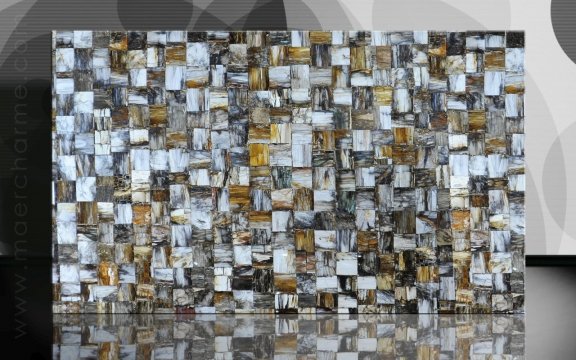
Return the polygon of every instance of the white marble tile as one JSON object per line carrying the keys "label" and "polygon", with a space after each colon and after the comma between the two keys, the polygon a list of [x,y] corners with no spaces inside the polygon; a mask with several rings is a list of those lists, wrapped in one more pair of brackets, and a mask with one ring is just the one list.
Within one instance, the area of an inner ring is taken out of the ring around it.
{"label": "white marble tile", "polygon": [[185,75],[186,71],[186,67],[177,65],[167,65],[165,69],[165,86],[166,90],[180,90],[184,88]]}
{"label": "white marble tile", "polygon": [[525,52],[524,48],[506,48],[505,63],[506,71],[520,73],[524,73],[524,60]]}
{"label": "white marble tile", "polygon": [[127,203],[128,204],[116,204],[115,207],[114,216],[114,220],[116,224],[131,224],[132,222],[132,208],[131,204]]}
{"label": "white marble tile", "polygon": [[295,273],[295,255],[294,251],[285,249],[277,249],[273,251],[273,260],[274,266],[273,264],[274,273],[279,274],[291,274]]}
{"label": "white marble tile", "polygon": [[491,154],[487,156],[487,162],[488,176],[491,178],[498,178],[505,177],[508,169],[508,159],[505,155],[497,154]]}
{"label": "white marble tile", "polygon": [[96,194],[96,177],[78,177],[76,181],[76,201],[94,201]]}
{"label": "white marble tile", "polygon": [[332,47],[331,56],[331,63],[333,66],[336,65],[350,65],[350,48],[348,47],[340,47],[334,46]]}
{"label": "white marble tile", "polygon": [[[342,275],[349,276],[358,275],[358,266],[357,255],[354,253],[337,253],[336,271],[337,275]],[[342,306],[339,303],[339,307],[345,307],[347,306]]]}
{"label": "white marble tile", "polygon": [[333,289],[337,289],[338,285],[337,276],[318,276],[316,279],[316,289],[319,290]]}
{"label": "white marble tile", "polygon": [[74,66],[74,48],[57,48],[55,51],[55,72],[69,72],[73,70]]}
{"label": "white marble tile", "polygon": [[204,42],[194,42],[186,44],[186,60],[187,66],[202,67],[206,67],[210,64],[208,43]]}
{"label": "white marble tile", "polygon": [[93,92],[89,91],[84,91],[80,92],[74,92],[74,109],[75,113],[82,113],[93,114],[93,108],[94,96]]}
{"label": "white marble tile", "polygon": [[73,94],[75,89],[74,88],[74,79],[70,78],[56,78],[54,86],[56,94]]}
{"label": "white marble tile", "polygon": [[505,73],[500,71],[486,71],[484,77],[484,94],[487,96],[495,96],[502,95],[503,91]]}

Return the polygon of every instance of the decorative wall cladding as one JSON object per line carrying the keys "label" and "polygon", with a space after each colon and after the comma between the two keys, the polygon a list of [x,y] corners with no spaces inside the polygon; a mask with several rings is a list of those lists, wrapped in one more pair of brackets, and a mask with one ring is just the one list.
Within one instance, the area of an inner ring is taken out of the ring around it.
{"label": "decorative wall cladding", "polygon": [[376,31],[118,32],[63,31],[53,33],[53,203],[54,311],[77,313],[105,312],[250,313],[322,312],[361,313],[523,313],[524,293],[524,34],[520,32],[380,32]]}

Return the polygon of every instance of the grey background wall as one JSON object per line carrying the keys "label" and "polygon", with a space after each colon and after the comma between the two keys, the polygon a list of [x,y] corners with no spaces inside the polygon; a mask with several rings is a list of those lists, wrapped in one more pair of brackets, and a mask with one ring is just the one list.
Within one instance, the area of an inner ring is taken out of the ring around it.
{"label": "grey background wall", "polygon": [[[26,122],[27,131],[49,132],[49,125],[45,121],[49,113],[49,100],[42,91],[50,88],[50,30],[57,29],[233,29],[409,29],[432,30],[513,29],[526,31],[526,92],[527,221],[527,254],[576,254],[576,189],[570,185],[576,180],[576,168],[573,164],[572,154],[576,154],[576,124],[574,116],[576,73],[576,37],[572,35],[576,22],[576,3],[569,0],[495,0],[473,1],[451,0],[293,0],[280,1],[264,0],[237,1],[233,0],[166,0],[159,6],[153,1],[135,3],[127,0],[107,0],[90,3],[65,0],[2,0],[0,4],[0,77],[5,88],[13,91],[18,85],[29,84],[39,91],[38,101],[44,102]],[[16,137],[13,118],[0,123],[0,167],[12,170],[1,175],[6,178],[14,176],[14,142]],[[2,223],[0,227],[0,254],[14,253],[14,224]],[[42,253],[49,248],[36,238],[27,244],[29,253]],[[46,218],[38,217],[30,220],[29,227],[50,220],[47,212]],[[37,163],[37,171],[50,170]],[[10,192],[4,192],[4,196],[14,197]]]}

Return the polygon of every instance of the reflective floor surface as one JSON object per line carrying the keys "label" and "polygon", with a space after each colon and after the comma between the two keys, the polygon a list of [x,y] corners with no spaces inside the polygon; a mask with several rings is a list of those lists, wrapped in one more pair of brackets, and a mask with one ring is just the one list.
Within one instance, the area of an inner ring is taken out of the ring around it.
{"label": "reflective floor surface", "polygon": [[526,270],[526,315],[334,315],[300,316],[198,315],[194,316],[152,315],[56,315],[53,319],[53,359],[60,359],[241,359],[316,359],[320,360],[373,359],[421,359],[432,360],[465,359],[469,360],[532,359],[560,360],[573,359],[576,352],[576,300],[576,268],[531,267]]}
{"label": "reflective floor surface", "polygon": [[288,360],[315,359],[322,360],[407,359],[473,359],[524,359],[525,347],[525,324],[523,315],[365,315],[131,315],[54,315],[54,330],[53,359],[267,359]]}

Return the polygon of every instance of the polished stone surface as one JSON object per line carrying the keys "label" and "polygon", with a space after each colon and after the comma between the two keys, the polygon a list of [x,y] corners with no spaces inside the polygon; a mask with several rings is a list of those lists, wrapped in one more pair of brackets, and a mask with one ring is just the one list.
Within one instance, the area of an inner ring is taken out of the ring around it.
{"label": "polished stone surface", "polygon": [[524,313],[525,232],[524,33],[517,31],[293,31],[54,31],[52,41],[53,77],[52,101],[53,313],[161,313],[191,314],[226,313],[287,314]]}
{"label": "polished stone surface", "polygon": [[330,360],[367,359],[508,359],[525,359],[525,318],[521,315],[344,315],[140,315],[116,314],[72,315],[56,314],[54,318],[53,359],[265,359],[297,360],[306,359]]}

